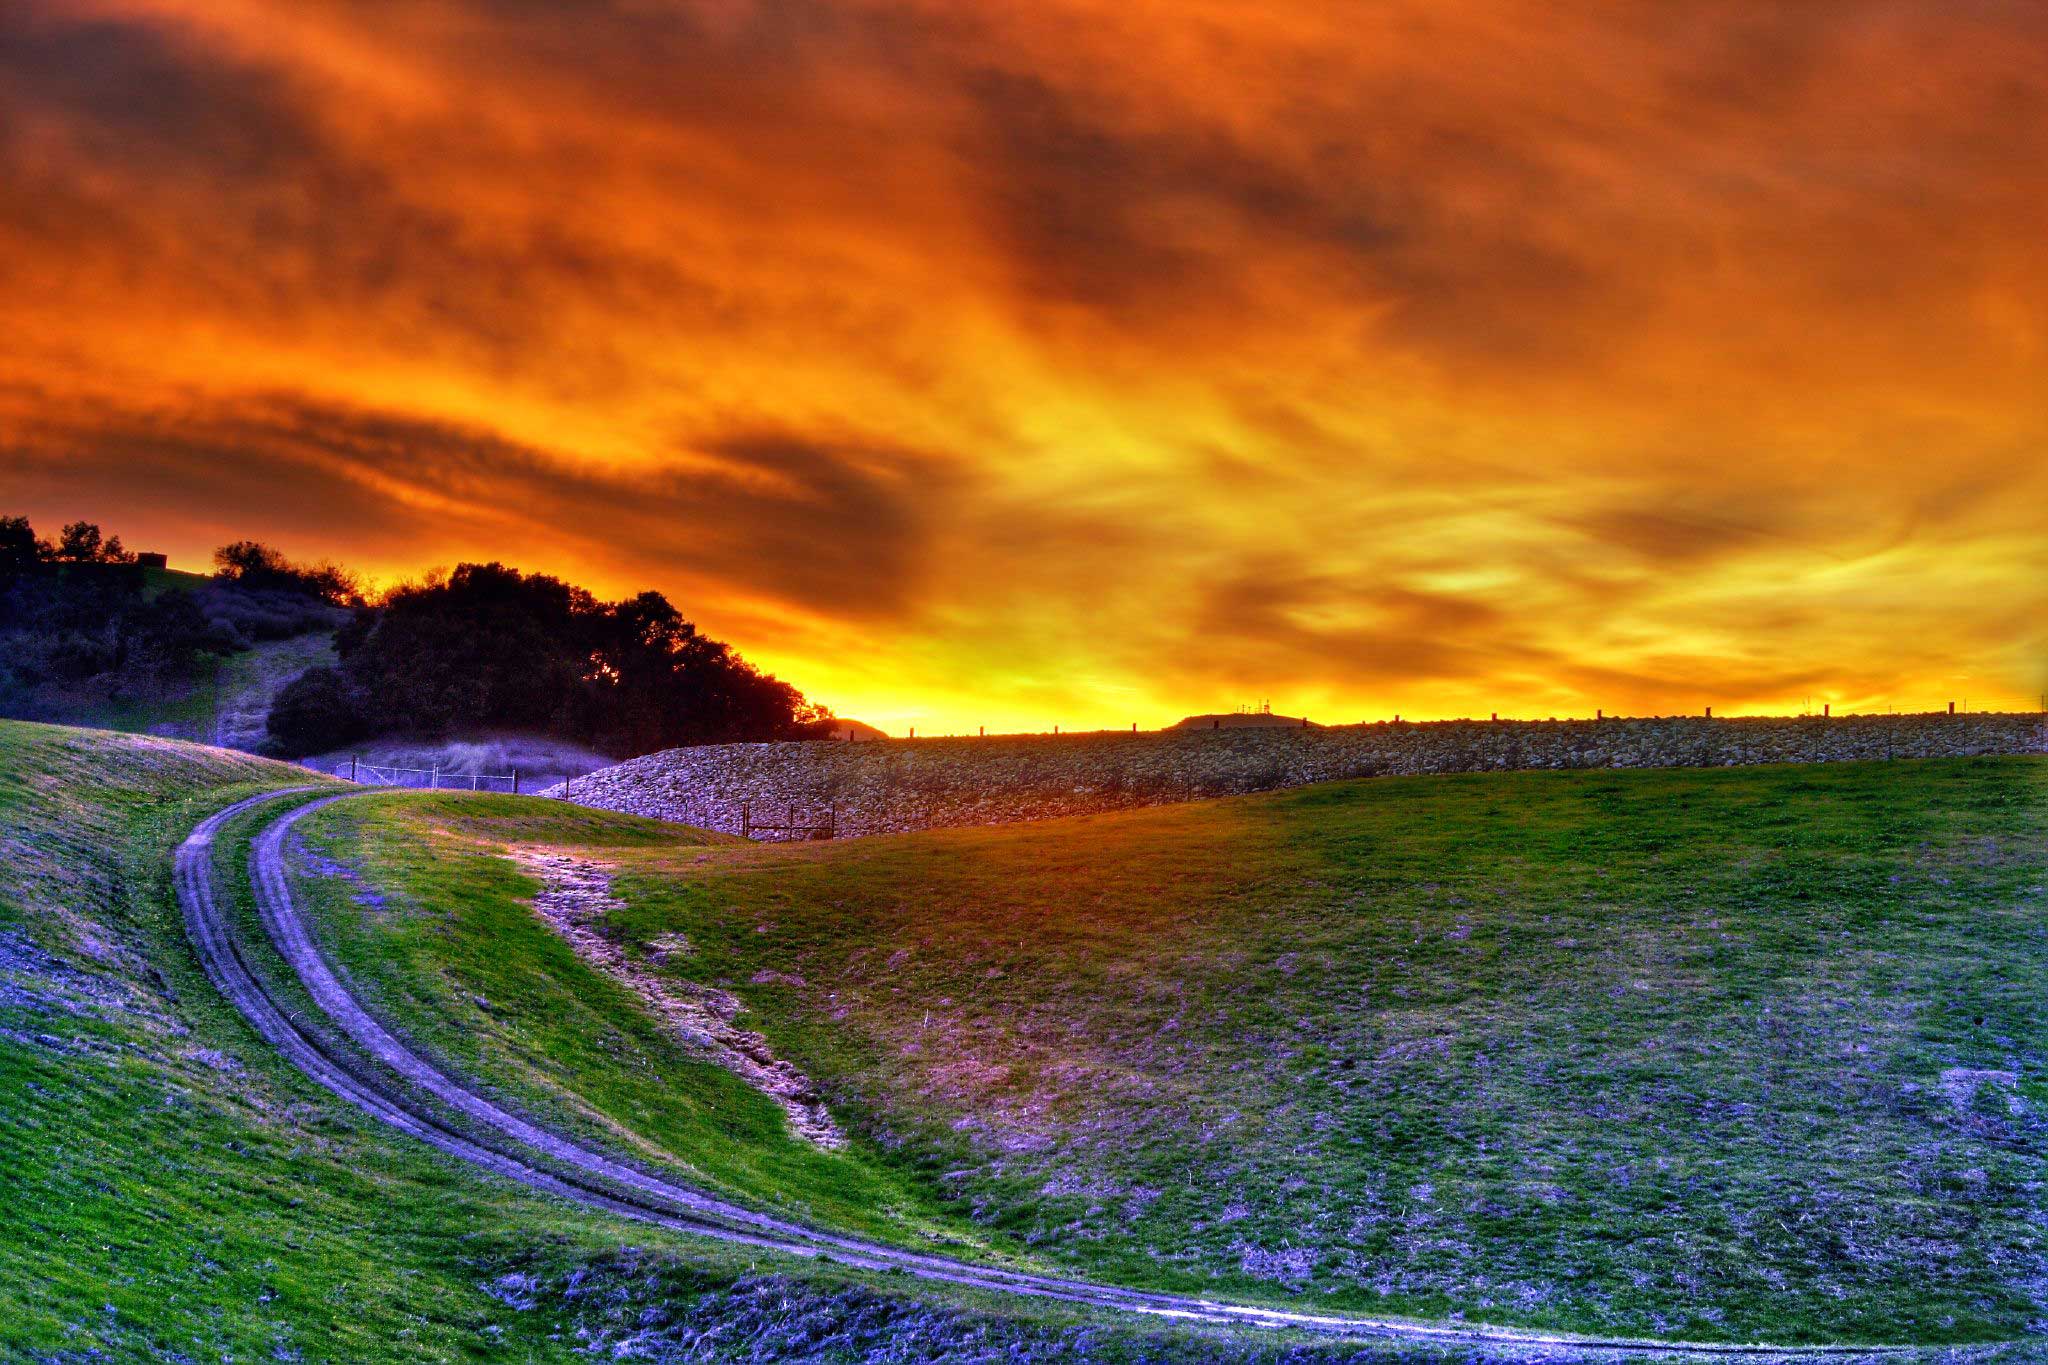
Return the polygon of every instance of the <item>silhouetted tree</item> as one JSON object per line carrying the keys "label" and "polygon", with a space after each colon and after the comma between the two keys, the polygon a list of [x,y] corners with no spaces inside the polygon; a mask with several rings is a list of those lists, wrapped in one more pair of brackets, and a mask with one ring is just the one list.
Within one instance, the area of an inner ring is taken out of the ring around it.
{"label": "silhouetted tree", "polygon": [[33,569],[50,556],[51,548],[48,543],[37,540],[27,516],[8,516],[0,519],[0,579],[10,578]]}
{"label": "silhouetted tree", "polygon": [[251,589],[301,593],[336,606],[361,606],[364,600],[357,576],[333,564],[303,565],[291,561],[273,547],[258,541],[244,540],[225,545],[214,551],[216,578]]}
{"label": "silhouetted tree", "polygon": [[578,739],[611,752],[629,755],[686,743],[808,737],[823,732],[830,714],[808,704],[794,688],[758,672],[720,642],[705,637],[660,594],[648,592],[618,603],[602,603],[586,591],[555,579],[494,564],[461,564],[451,575],[400,588],[337,634],[337,651],[367,732],[405,730],[430,734],[477,728],[530,728]]}
{"label": "silhouetted tree", "polygon": [[96,524],[81,520],[63,526],[53,557],[58,562],[73,564],[116,564],[132,562],[133,556],[126,552],[118,536],[103,541],[101,528]]}

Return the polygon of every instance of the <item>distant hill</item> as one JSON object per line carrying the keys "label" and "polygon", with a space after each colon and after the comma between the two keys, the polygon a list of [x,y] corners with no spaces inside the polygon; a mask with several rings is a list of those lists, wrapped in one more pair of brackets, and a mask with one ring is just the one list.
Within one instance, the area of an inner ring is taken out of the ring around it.
{"label": "distant hill", "polygon": [[131,554],[92,522],[71,523],[56,542],[37,537],[25,517],[0,517],[0,716],[149,733],[253,750],[263,739],[271,700],[305,668],[333,661],[332,636],[349,619],[354,587],[338,570],[301,568],[250,542],[222,548],[219,573],[208,575],[169,569],[160,553]]}
{"label": "distant hill", "polygon": [[849,718],[837,717],[832,720],[831,728],[825,737],[831,740],[845,740],[869,741],[887,739],[887,733],[878,727]]}
{"label": "distant hill", "polygon": [[1264,712],[1215,713],[1189,716],[1167,728],[1174,730],[1241,729],[1252,728],[1321,728],[1301,717],[1293,717]]}

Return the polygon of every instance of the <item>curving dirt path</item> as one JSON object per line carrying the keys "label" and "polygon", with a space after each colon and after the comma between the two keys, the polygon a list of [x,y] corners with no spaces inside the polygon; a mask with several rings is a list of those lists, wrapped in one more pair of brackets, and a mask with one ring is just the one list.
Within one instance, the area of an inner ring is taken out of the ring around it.
{"label": "curving dirt path", "polygon": [[1897,1346],[1787,1347],[1588,1337],[1461,1324],[1300,1312],[1104,1285],[953,1260],[837,1235],[756,1211],[632,1167],[611,1155],[538,1126],[490,1101],[412,1050],[361,1007],[321,953],[293,893],[283,854],[284,840],[295,823],[317,809],[361,793],[344,793],[293,807],[261,828],[250,847],[249,872],[264,929],[330,1026],[352,1046],[335,1046],[320,1029],[301,1025],[248,965],[229,926],[213,872],[213,845],[225,824],[256,807],[321,788],[303,787],[247,798],[202,821],[175,852],[174,877],[188,933],[211,980],[268,1043],[320,1084],[373,1116],[445,1153],[545,1192],[635,1220],[804,1257],[818,1257],[873,1270],[897,1270],[919,1279],[1173,1320],[1306,1331],[1350,1339],[1489,1348],[1500,1355],[1534,1359],[1702,1359],[1762,1361],[1892,1359],[1920,1354],[1920,1348]]}

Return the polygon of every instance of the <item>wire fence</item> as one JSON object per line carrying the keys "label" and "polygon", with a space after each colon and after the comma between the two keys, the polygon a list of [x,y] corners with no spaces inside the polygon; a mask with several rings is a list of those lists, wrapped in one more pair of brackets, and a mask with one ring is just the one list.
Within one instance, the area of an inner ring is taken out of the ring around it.
{"label": "wire fence", "polygon": [[369,762],[350,757],[323,766],[309,763],[305,765],[328,775],[367,785],[439,790],[462,790],[516,794],[533,794],[558,785],[572,785],[576,774],[565,772],[529,772],[517,769],[504,773],[465,772],[434,767],[421,768]]}

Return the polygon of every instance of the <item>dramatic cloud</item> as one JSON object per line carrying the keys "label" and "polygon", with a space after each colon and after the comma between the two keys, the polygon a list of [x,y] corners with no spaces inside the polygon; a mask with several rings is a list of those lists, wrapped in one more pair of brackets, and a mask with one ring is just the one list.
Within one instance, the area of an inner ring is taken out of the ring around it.
{"label": "dramatic cloud", "polygon": [[2048,12],[2021,0],[1715,0],[1682,6],[1050,0],[613,0],[576,9],[517,0],[17,0],[0,29],[0,503],[49,522],[87,514],[186,563],[245,533],[393,578],[464,558],[497,558],[622,590],[659,586],[712,629],[841,710],[900,727],[1151,722],[1260,695],[1325,718],[1720,708],[2031,701],[2048,683],[2048,84]]}

